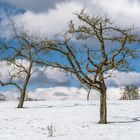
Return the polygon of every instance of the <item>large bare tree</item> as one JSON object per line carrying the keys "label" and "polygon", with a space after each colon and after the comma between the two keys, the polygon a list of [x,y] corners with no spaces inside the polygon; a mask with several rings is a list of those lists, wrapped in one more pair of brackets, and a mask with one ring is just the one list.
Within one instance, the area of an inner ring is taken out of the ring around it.
{"label": "large bare tree", "polygon": [[67,71],[73,73],[77,77],[80,82],[90,88],[99,92],[100,94],[100,118],[99,123],[103,124],[107,124],[107,111],[106,94],[107,88],[105,80],[111,76],[113,71],[117,69],[122,70],[128,70],[128,65],[129,59],[135,57],[134,50],[135,48],[133,44],[137,41],[137,37],[134,32],[134,28],[123,28],[117,26],[111,22],[109,18],[103,17],[92,17],[87,14],[83,10],[79,13],[75,13],[81,24],[77,26],[71,21],[70,21],[68,30],[64,36],[63,35],[64,39],[60,38],[62,39],[47,40],[44,46],[48,49],[50,49],[63,56],[61,60],[52,61],[51,64],[52,66],[61,68]]}
{"label": "large bare tree", "polygon": [[[4,42],[3,40],[2,45],[2,49],[4,54],[3,60],[0,62],[2,63],[9,68],[7,74],[2,77],[1,75],[0,80],[0,85],[2,86],[6,86],[11,85],[16,87],[20,92],[20,96],[19,101],[18,108],[23,108],[23,105],[25,97],[29,83],[31,77],[33,73],[37,70],[36,68],[40,61],[41,51],[39,48],[41,48],[40,46],[42,41],[36,36],[28,33],[28,32],[21,28],[18,29],[15,23],[11,20],[10,21],[10,25],[12,28],[11,27],[12,36],[9,41]],[[7,79],[5,79],[6,77],[7,75]]]}

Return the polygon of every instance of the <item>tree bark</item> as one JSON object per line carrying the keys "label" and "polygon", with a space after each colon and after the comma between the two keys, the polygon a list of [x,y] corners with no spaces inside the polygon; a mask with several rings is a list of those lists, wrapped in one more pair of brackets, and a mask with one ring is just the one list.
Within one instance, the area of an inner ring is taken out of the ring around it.
{"label": "tree bark", "polygon": [[89,99],[91,88],[90,88],[87,94],[87,101],[89,101]]}
{"label": "tree bark", "polygon": [[23,106],[25,98],[27,86],[29,82],[29,80],[31,76],[31,71],[33,64],[31,61],[29,68],[29,70],[26,77],[25,82],[23,86],[23,88],[21,92],[19,103],[17,108],[23,108]]}
{"label": "tree bark", "polygon": [[23,106],[25,98],[27,86],[30,78],[30,73],[29,75],[28,73],[26,78],[25,83],[21,92],[19,101],[18,108],[23,108]]}
{"label": "tree bark", "polygon": [[106,87],[104,87],[101,92],[100,95],[100,119],[99,123],[102,124],[106,124],[107,122],[107,109],[106,96]]}
{"label": "tree bark", "polygon": [[24,101],[26,92],[25,91],[21,91],[20,96],[19,103],[17,108],[23,108]]}

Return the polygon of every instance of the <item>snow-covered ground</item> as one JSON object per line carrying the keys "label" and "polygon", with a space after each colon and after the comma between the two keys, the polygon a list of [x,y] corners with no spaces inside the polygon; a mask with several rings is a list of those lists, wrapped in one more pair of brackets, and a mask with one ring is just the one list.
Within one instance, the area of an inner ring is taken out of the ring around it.
{"label": "snow-covered ground", "polygon": [[[25,109],[16,109],[17,102],[11,101],[0,102],[0,140],[133,140],[140,140],[140,100],[130,101],[108,101],[108,119],[109,123],[104,125],[97,124],[99,117],[99,105],[98,101],[88,101],[90,102],[84,101],[39,101],[25,102]],[[55,131],[52,137],[48,137],[48,128],[51,124]]]}

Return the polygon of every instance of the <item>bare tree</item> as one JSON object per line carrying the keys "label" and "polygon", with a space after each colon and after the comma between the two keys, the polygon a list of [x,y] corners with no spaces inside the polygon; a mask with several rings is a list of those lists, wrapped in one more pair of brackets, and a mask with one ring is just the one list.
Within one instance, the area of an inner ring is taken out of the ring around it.
{"label": "bare tree", "polygon": [[91,88],[88,89],[87,97],[87,101],[89,101],[90,96]]}
{"label": "bare tree", "polygon": [[90,98],[91,87],[87,87],[87,85],[81,83],[80,86],[80,88],[82,88],[86,90],[87,91],[87,95],[86,98],[88,102]]}
{"label": "bare tree", "polygon": [[23,105],[27,89],[30,79],[32,75],[36,70],[36,68],[39,63],[35,63],[38,62],[40,62],[40,59],[39,59],[41,52],[40,48],[41,42],[39,38],[33,35],[29,35],[28,32],[27,32],[21,28],[19,29],[16,28],[15,24],[11,19],[10,24],[12,28],[12,33],[13,33],[12,37],[8,43],[3,43],[3,49],[5,54],[4,58],[2,62],[8,67],[11,67],[8,71],[7,75],[10,77],[5,80],[5,79],[1,77],[0,81],[0,85],[2,86],[6,86],[11,85],[16,87],[20,92],[20,97],[19,101],[18,108],[23,108]]}
{"label": "bare tree", "polygon": [[92,17],[87,14],[83,10],[79,13],[75,13],[81,23],[81,24],[77,26],[70,20],[68,32],[64,36],[64,40],[60,39],[51,40],[47,40],[44,45],[47,49],[51,49],[57,53],[61,56],[62,55],[63,62],[58,60],[51,62],[51,66],[58,67],[72,73],[77,77],[80,82],[88,87],[97,91],[100,93],[100,119],[99,123],[103,124],[107,124],[107,114],[106,95],[107,87],[105,81],[107,78],[111,77],[113,71],[117,69],[120,70],[128,70],[128,66],[129,59],[135,57],[134,50],[135,49],[132,44],[136,42],[137,37],[135,33],[133,32],[134,28],[123,28],[115,26],[108,18],[104,17]]}
{"label": "bare tree", "polygon": [[119,99],[124,100],[134,100],[138,99],[139,95],[139,91],[137,86],[133,84],[129,85],[125,85],[123,89],[122,90],[121,95],[122,93],[122,97]]}

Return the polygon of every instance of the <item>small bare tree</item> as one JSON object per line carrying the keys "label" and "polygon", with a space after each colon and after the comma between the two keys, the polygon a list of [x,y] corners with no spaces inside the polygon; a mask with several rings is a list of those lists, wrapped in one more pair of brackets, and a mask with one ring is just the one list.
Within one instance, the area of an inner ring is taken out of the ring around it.
{"label": "small bare tree", "polygon": [[[41,42],[39,38],[33,35],[29,35],[26,31],[21,28],[18,30],[15,25],[15,23],[11,20],[10,19],[10,24],[12,28],[12,35],[13,33],[10,43],[3,43],[3,49],[5,54],[5,58],[3,59],[2,63],[8,67],[10,67],[7,73],[9,77],[6,81],[4,78],[6,77],[0,79],[0,85],[2,86],[6,86],[11,85],[16,87],[20,92],[20,97],[19,101],[18,108],[23,108],[23,105],[27,89],[30,79],[33,73],[37,70],[36,68],[40,61],[39,56],[40,58],[41,51],[39,46],[41,45]],[[17,43],[12,43],[15,42]]]}
{"label": "small bare tree", "polygon": [[99,92],[100,94],[100,119],[99,123],[103,124],[107,124],[107,112],[106,95],[107,87],[105,81],[107,78],[111,77],[113,71],[117,69],[120,70],[127,70],[128,66],[129,58],[135,58],[133,42],[134,44],[137,40],[137,35],[133,32],[134,28],[123,28],[115,26],[108,18],[104,17],[92,17],[86,14],[83,9],[80,13],[76,13],[76,15],[81,23],[81,24],[77,26],[71,20],[70,22],[68,32],[64,36],[64,40],[59,39],[51,40],[46,41],[45,47],[54,51],[63,56],[64,62],[57,60],[53,62],[55,63],[51,63],[53,67],[58,67],[72,73],[77,77],[80,82],[88,87]]}
{"label": "small bare tree", "polygon": [[82,88],[86,90],[87,91],[87,95],[86,98],[88,102],[90,98],[91,87],[87,87],[86,85],[81,83],[80,86],[80,88]]}
{"label": "small bare tree", "polygon": [[123,89],[122,90],[121,95],[122,93],[122,97],[119,99],[124,100],[134,100],[138,99],[139,95],[139,91],[137,86],[133,84],[129,85],[125,85]]}
{"label": "small bare tree", "polygon": [[86,89],[88,90],[87,95],[87,101],[89,101],[90,97],[91,88]]}

